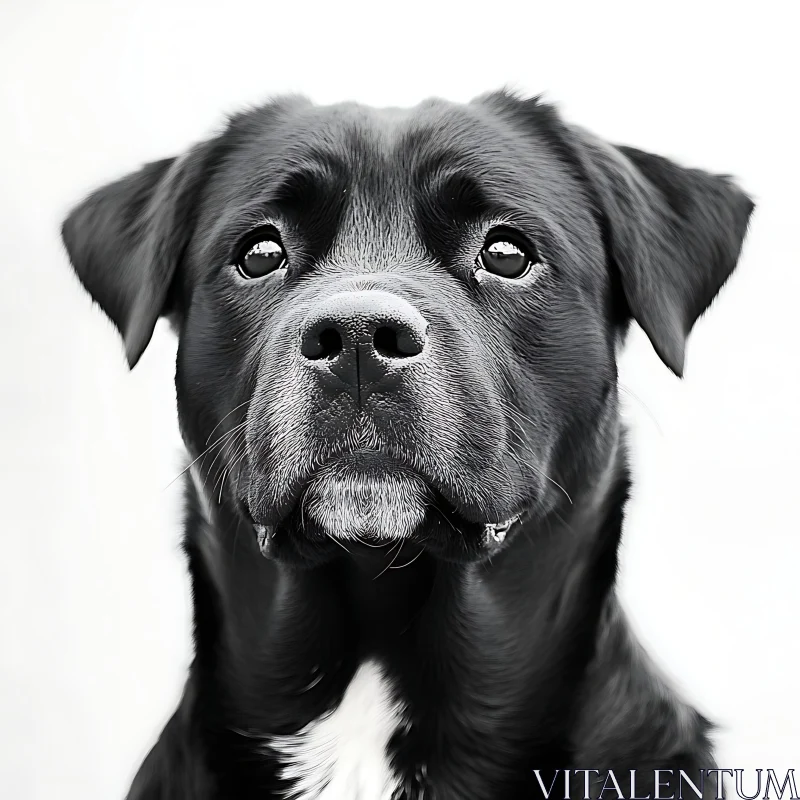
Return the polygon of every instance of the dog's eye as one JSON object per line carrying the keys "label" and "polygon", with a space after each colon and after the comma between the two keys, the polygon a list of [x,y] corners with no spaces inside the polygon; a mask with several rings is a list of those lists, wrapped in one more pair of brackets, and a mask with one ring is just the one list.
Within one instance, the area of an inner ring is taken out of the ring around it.
{"label": "dog's eye", "polygon": [[516,279],[521,278],[529,272],[532,266],[539,262],[539,258],[535,251],[513,240],[507,233],[499,232],[489,236],[476,260],[477,266],[491,273],[505,278]]}
{"label": "dog's eye", "polygon": [[276,234],[262,232],[248,238],[240,249],[236,264],[239,271],[245,278],[252,279],[263,277],[277,269],[284,267],[287,261],[286,253]]}

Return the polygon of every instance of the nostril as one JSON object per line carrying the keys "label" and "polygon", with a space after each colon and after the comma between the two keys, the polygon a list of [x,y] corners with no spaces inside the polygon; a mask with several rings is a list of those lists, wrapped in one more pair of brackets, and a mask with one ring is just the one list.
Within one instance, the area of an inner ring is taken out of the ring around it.
{"label": "nostril", "polygon": [[339,354],[343,348],[343,343],[339,331],[332,327],[327,327],[319,332],[311,332],[304,337],[301,347],[301,351],[304,356],[309,359],[314,360],[325,358],[332,358]]}
{"label": "nostril", "polygon": [[395,327],[381,326],[375,332],[373,339],[373,344],[376,351],[383,356],[391,358],[399,358],[408,357],[420,354],[424,347],[424,339],[406,326],[401,326],[399,330]]}
{"label": "nostril", "polygon": [[382,355],[388,357],[396,357],[398,353],[397,346],[397,338],[396,331],[386,326],[382,326],[377,329],[374,334],[373,343],[376,351]]}

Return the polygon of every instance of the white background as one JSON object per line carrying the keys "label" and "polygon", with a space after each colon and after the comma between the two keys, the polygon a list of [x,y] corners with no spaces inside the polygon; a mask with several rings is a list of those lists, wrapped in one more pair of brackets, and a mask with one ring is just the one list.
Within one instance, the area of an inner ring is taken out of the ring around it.
{"label": "white background", "polygon": [[625,602],[648,648],[690,699],[720,723],[719,760],[724,767],[800,768],[800,727],[797,563],[800,556],[796,488],[798,477],[798,298],[800,291],[796,29],[779,3],[700,2],[482,3],[281,3],[71,2],[4,0],[0,4],[0,305],[2,477],[0,487],[0,794],[10,799],[119,798],[177,700],[190,655],[189,596],[179,545],[179,482],[169,485],[181,467],[172,382],[175,343],[162,327],[134,373],[127,372],[118,336],[74,280],[56,234],[63,215],[85,192],[150,160],[175,153],[219,127],[223,115],[287,90],[304,93],[320,103],[351,99],[378,105],[409,105],[433,94],[460,101],[505,84],[555,100],[568,118],[616,142],[633,144],[697,166],[736,175],[759,203],[739,270],[691,337],[685,381],[670,376],[637,328],[621,365],[635,445],[636,488],[626,527],[621,582]]}

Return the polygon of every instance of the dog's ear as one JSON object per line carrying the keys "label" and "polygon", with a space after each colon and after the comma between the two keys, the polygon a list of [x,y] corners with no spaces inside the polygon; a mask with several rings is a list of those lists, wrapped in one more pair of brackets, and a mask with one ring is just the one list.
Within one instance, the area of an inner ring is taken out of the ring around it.
{"label": "dog's ear", "polygon": [[149,163],[137,172],[103,187],[92,194],[72,211],[62,225],[62,237],[71,262],[82,284],[119,330],[124,340],[127,359],[131,368],[136,364],[150,340],[159,316],[171,310],[166,305],[170,288],[192,231],[198,192],[208,157],[209,144],[204,142],[180,157]]}
{"label": "dog's ear", "polygon": [[617,271],[628,310],[647,335],[661,359],[679,378],[683,373],[686,339],[699,316],[706,310],[736,266],[754,203],[727,177],[679,166],[670,160],[629,147],[615,147],[579,129],[570,128],[570,138],[599,211],[611,267]]}

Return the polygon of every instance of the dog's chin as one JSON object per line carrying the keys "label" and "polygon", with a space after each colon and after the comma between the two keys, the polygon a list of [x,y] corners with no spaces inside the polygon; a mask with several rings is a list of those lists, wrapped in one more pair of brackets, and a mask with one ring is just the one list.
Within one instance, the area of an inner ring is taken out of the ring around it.
{"label": "dog's chin", "polygon": [[481,560],[495,553],[504,546],[507,532],[520,518],[519,513],[501,521],[470,520],[426,479],[410,469],[387,459],[381,454],[357,452],[330,462],[313,474],[297,492],[295,502],[277,517],[251,517],[262,555],[302,566],[311,566],[347,555],[364,554],[365,547],[375,555],[385,552],[397,554],[392,544],[407,545],[409,551],[424,551],[437,558],[457,562]]}
{"label": "dog's chin", "polygon": [[420,477],[406,470],[389,466],[378,470],[354,463],[336,463],[315,474],[306,488],[300,501],[303,517],[322,534],[340,541],[385,541],[407,539],[419,528],[425,518],[430,490]]}

